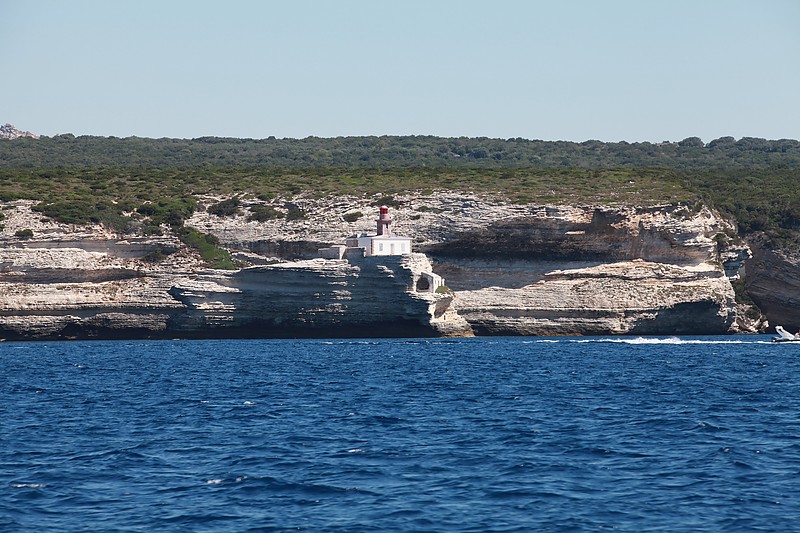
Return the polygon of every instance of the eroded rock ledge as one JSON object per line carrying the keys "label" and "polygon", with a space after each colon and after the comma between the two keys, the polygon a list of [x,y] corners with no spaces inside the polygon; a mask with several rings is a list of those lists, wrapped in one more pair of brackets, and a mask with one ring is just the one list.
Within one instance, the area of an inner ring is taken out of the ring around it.
{"label": "eroded rock ledge", "polygon": [[370,257],[351,261],[318,259],[247,268],[230,274],[218,271],[204,274],[183,281],[172,288],[169,293],[185,306],[185,311],[173,317],[169,329],[187,336],[205,336],[210,330],[221,336],[268,337],[355,337],[460,336],[471,335],[470,325],[452,309],[453,295],[430,292],[419,283],[422,273],[431,271],[431,265],[422,253],[403,256]]}
{"label": "eroded rock ledge", "polygon": [[549,272],[537,283],[518,289],[494,287],[458,292],[459,312],[471,323],[477,335],[590,335],[627,334],[666,335],[725,334],[734,330],[737,316],[733,290],[728,280],[717,268],[707,265],[691,268],[667,265],[637,260],[572,270]]}
{"label": "eroded rock ledge", "polygon": [[433,293],[417,288],[421,275],[432,270],[424,254],[347,261],[320,259],[246,268],[236,271],[206,270],[173,263],[151,266],[138,259],[121,260],[77,248],[48,249],[12,249],[0,254],[4,266],[0,279],[3,297],[0,301],[0,339],[137,338],[312,337],[471,336],[469,324],[452,309],[453,295]]}

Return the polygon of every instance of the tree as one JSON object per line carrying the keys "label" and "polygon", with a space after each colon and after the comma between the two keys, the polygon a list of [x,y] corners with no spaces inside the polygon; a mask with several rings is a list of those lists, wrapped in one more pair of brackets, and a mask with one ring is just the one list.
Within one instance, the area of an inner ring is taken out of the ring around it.
{"label": "tree", "polygon": [[704,147],[704,142],[698,137],[689,137],[684,139],[677,144],[681,147],[696,147],[700,148]]}
{"label": "tree", "polygon": [[734,137],[729,136],[725,136],[711,141],[708,145],[709,148],[718,149],[725,149],[734,147],[736,142]]}

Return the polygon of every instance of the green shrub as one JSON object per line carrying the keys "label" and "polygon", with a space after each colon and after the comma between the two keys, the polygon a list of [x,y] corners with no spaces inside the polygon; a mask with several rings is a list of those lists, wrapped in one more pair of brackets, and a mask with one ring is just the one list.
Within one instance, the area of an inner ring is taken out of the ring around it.
{"label": "green shrub", "polygon": [[141,259],[146,262],[156,264],[161,262],[168,257],[169,253],[166,253],[162,247],[157,247],[156,249],[148,253]]}
{"label": "green shrub", "polygon": [[529,203],[532,201],[531,197],[527,194],[517,194],[515,198],[515,203],[524,205]]}
{"label": "green shrub", "polygon": [[286,206],[287,210],[286,219],[289,221],[306,219],[307,217],[305,211],[300,208],[296,204],[287,203]]}
{"label": "green shrub", "polygon": [[148,224],[141,227],[141,233],[146,236],[162,236],[163,232],[160,226],[155,225],[151,224]]}
{"label": "green shrub", "polygon": [[233,262],[229,252],[219,247],[219,239],[212,235],[201,232],[193,228],[185,227],[181,227],[176,232],[182,242],[188,246],[197,250],[201,256],[212,268],[230,270],[234,270],[237,268]]}
{"label": "green shrub", "polygon": [[255,205],[250,208],[251,213],[248,217],[249,221],[265,222],[266,221],[284,217],[284,214],[271,206],[265,205]]}
{"label": "green shrub", "polygon": [[756,320],[762,317],[762,312],[751,298],[747,292],[745,282],[743,278],[739,278],[731,282],[735,295],[735,302],[748,306],[745,312],[746,316],[751,319]]}
{"label": "green shrub", "polygon": [[424,205],[423,205],[416,208],[416,211],[420,212],[424,212],[441,213],[445,210],[437,207],[431,207]]}
{"label": "green shrub", "polygon": [[15,236],[22,239],[28,239],[33,237],[33,231],[30,229],[22,229],[15,232]]}
{"label": "green shrub", "polygon": [[45,219],[52,219],[62,223],[71,224],[102,224],[106,227],[120,233],[126,233],[130,228],[132,219],[123,214],[123,206],[107,200],[101,200],[97,201],[91,198],[81,198],[72,200],[59,200],[37,204],[32,209],[43,214]]}
{"label": "green shrub", "polygon": [[235,197],[218,202],[208,207],[208,213],[221,217],[228,217],[233,216],[239,213],[240,201],[239,197]]}
{"label": "green shrub", "polygon": [[26,194],[22,192],[0,191],[0,201],[5,202],[31,198],[36,198],[36,196],[30,194]]}
{"label": "green shrub", "polygon": [[114,211],[105,211],[100,213],[99,218],[100,223],[107,228],[119,233],[126,233],[130,230],[132,222],[131,218]]}
{"label": "green shrub", "polygon": [[343,215],[343,219],[347,222],[350,223],[354,222],[358,220],[364,216],[362,212],[358,211],[354,211],[356,212],[350,212]]}
{"label": "green shrub", "polygon": [[192,198],[181,197],[179,198],[162,199],[155,202],[150,202],[140,205],[136,210],[139,214],[144,215],[149,217],[156,226],[164,223],[174,227],[179,227],[183,224],[184,220],[190,217],[197,207],[197,202]]}
{"label": "green shrub", "polygon": [[47,217],[62,223],[71,224],[88,224],[94,222],[99,222],[99,214],[94,203],[87,200],[65,200],[46,203],[41,203],[32,207],[32,210],[41,213]]}
{"label": "green shrub", "polygon": [[398,208],[404,204],[401,201],[397,200],[392,196],[383,196],[371,204],[375,206],[379,206],[386,205],[387,207],[391,207]]}

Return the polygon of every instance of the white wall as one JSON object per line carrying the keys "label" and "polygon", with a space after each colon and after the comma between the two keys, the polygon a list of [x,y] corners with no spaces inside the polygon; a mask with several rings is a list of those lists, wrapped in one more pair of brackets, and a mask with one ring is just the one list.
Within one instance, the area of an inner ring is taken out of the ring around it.
{"label": "white wall", "polygon": [[411,238],[395,237],[360,237],[358,240],[358,245],[365,248],[367,256],[377,256],[402,255],[411,253]]}

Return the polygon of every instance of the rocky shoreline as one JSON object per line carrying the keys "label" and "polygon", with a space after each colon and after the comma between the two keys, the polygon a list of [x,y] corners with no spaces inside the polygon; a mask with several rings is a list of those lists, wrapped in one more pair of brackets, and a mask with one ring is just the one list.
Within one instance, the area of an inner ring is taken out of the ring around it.
{"label": "rocky shoreline", "polygon": [[[247,214],[263,200],[244,200],[240,212],[223,217],[199,210],[185,224],[216,236],[244,267],[234,271],[210,270],[195,252],[180,243],[166,228],[164,237],[117,235],[100,226],[69,226],[40,218],[27,201],[6,202],[0,240],[0,339],[131,338],[460,336],[469,335],[662,335],[755,332],[766,325],[761,316],[737,300],[732,283],[740,277],[753,252],[736,236],[734,227],[708,208],[674,205],[637,207],[513,205],[490,197],[443,191],[394,198],[395,233],[411,238],[417,254],[345,260],[315,258],[317,248],[342,243],[348,236],[372,228],[376,197],[340,197],[320,199],[301,196],[271,202],[277,209],[289,202],[306,213],[306,218],[249,221]],[[422,273],[435,273],[445,278],[448,290],[429,292],[417,285]],[[151,254],[156,250],[168,252],[154,263]],[[748,269],[748,284],[759,286]],[[32,236],[19,236],[21,229],[31,229]],[[205,198],[207,206],[220,199]]]}

